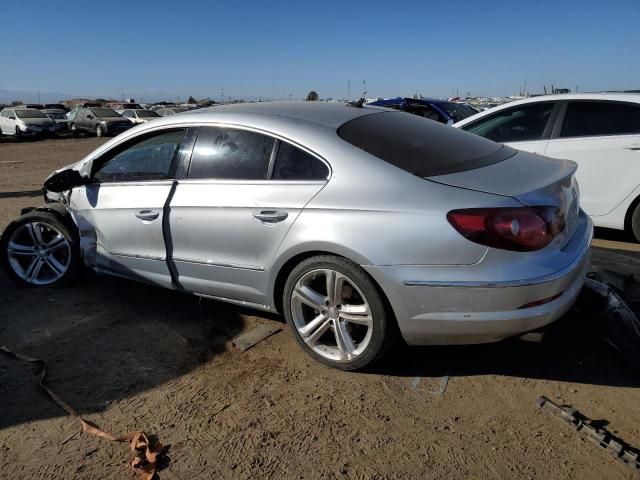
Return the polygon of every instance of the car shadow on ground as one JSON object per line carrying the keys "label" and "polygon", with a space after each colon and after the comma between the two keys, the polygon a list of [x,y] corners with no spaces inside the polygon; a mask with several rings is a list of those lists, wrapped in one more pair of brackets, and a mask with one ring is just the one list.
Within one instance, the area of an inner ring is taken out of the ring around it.
{"label": "car shadow on ground", "polygon": [[[115,278],[94,276],[88,272],[76,287],[60,289],[17,289],[4,274],[0,274],[0,343],[14,351],[45,360],[47,364],[47,385],[82,414],[100,412],[110,403],[150,389],[183,376],[226,349],[226,343],[244,328],[245,321],[234,307],[216,302],[200,300],[194,296]],[[0,355],[0,428],[65,414],[38,387],[37,369],[34,365],[18,361],[6,355]]]}

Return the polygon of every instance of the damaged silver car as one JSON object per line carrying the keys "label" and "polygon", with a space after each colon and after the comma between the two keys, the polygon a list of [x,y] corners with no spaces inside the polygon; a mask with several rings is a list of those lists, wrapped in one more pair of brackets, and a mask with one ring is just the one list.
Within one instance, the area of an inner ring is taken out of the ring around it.
{"label": "damaged silver car", "polygon": [[380,108],[308,102],[222,106],[164,118],[135,127],[109,141],[78,163],[54,173],[45,181],[47,204],[15,220],[1,236],[1,262],[14,281],[27,287],[70,284],[83,264],[96,271],[229,302],[284,314],[297,342],[311,357],[334,367],[354,371],[376,362],[400,335],[409,345],[489,343],[539,329],[557,319],[571,307],[583,284],[589,261],[592,224],[579,206],[579,191],[574,178],[575,164],[520,151],[416,116]]}

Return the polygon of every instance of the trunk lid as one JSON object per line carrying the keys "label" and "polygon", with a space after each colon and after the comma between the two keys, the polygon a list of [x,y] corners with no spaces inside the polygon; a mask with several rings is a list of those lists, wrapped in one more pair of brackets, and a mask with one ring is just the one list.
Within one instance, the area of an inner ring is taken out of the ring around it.
{"label": "trunk lid", "polygon": [[574,176],[577,166],[574,162],[549,158],[526,152],[520,151],[515,155],[498,163],[475,169],[444,175],[427,177],[427,180],[456,187],[515,198],[525,206],[553,206],[559,208],[564,215],[566,227],[557,241],[564,245],[572,238],[577,225],[579,209],[579,189]]}

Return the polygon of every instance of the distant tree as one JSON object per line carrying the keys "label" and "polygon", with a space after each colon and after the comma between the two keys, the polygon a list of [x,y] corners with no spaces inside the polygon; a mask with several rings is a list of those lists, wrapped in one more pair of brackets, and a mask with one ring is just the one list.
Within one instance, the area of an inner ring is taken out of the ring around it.
{"label": "distant tree", "polygon": [[10,105],[12,106],[16,106],[21,105],[24,103],[21,101],[12,101]]}
{"label": "distant tree", "polygon": [[190,96],[189,97],[187,101],[188,104],[195,104],[199,102],[194,98],[195,97]]}
{"label": "distant tree", "polygon": [[99,98],[95,99],[95,102],[98,103],[106,103],[109,101],[107,100],[102,98]]}
{"label": "distant tree", "polygon": [[319,97],[316,91],[310,91],[307,95],[306,97],[306,101],[316,101],[320,98]]}

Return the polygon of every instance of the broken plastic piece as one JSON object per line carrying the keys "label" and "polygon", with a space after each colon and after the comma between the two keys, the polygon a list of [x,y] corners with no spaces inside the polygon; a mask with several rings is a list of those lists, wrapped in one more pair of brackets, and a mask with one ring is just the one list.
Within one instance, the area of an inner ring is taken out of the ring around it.
{"label": "broken plastic piece", "polygon": [[247,350],[261,341],[280,331],[282,327],[275,325],[271,325],[261,324],[248,332],[235,337],[231,342],[233,346],[243,351]]}

